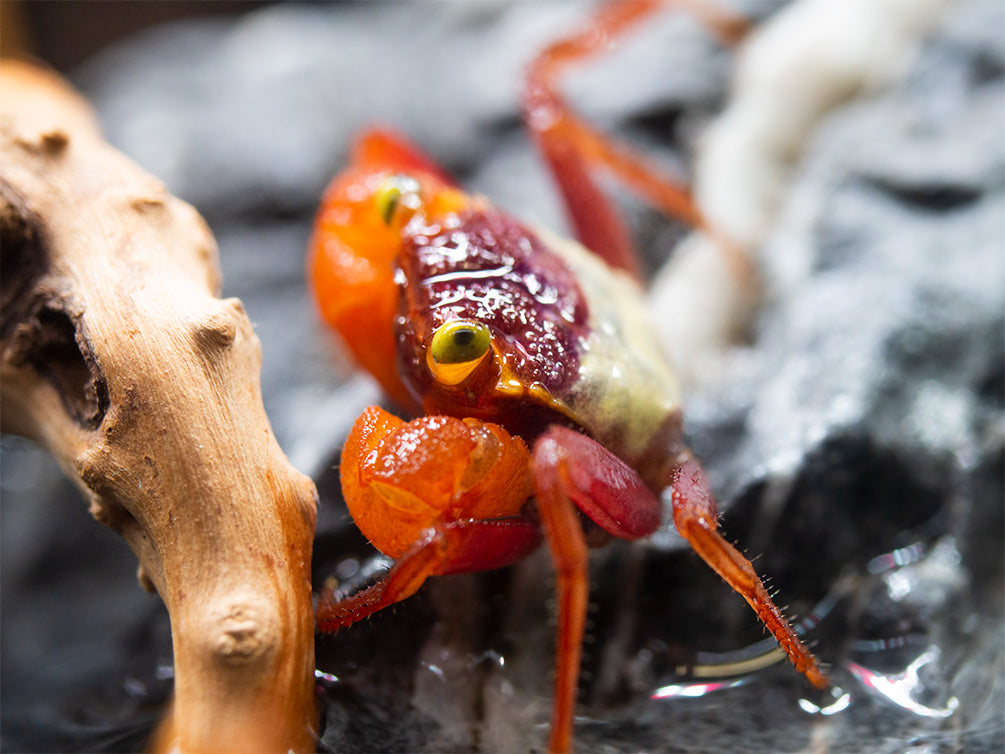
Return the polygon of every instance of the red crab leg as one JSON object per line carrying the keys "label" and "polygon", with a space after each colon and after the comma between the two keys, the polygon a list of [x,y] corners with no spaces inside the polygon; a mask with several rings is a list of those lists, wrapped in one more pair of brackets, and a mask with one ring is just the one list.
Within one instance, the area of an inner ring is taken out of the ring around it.
{"label": "red crab leg", "polygon": [[536,525],[522,519],[500,519],[485,521],[468,521],[437,525],[426,529],[421,538],[401,556],[379,582],[351,596],[337,600],[331,590],[324,591],[316,611],[316,625],[320,631],[334,632],[414,594],[429,576],[497,568],[517,562],[539,546],[542,537]]}
{"label": "red crab leg", "polygon": [[721,536],[717,530],[718,512],[705,472],[695,458],[687,458],[673,473],[672,503],[675,526],[699,556],[748,602],[785,651],[793,665],[817,688],[825,688],[830,684],[814,657],[795,634],[775,604],[749,561]]}
{"label": "red crab leg", "polygon": [[558,612],[558,635],[549,752],[567,752],[571,750],[574,709],[577,696],[579,671],[588,597],[587,547],[578,514],[572,502],[560,489],[560,483],[547,484],[538,491],[538,503],[542,524],[551,552],[556,572]]}
{"label": "red crab leg", "polygon": [[[526,122],[562,193],[571,220],[581,241],[610,264],[622,268],[641,279],[641,270],[629,236],[617,214],[591,177],[590,171],[598,167],[605,168],[665,213],[713,236],[739,279],[745,280],[751,276],[750,262],[740,250],[711,227],[682,183],[653,169],[648,161],[590,127],[575,114],[558,91],[557,79],[566,67],[606,49],[611,38],[637,24],[653,11],[671,4],[644,0],[611,2],[601,7],[589,29],[554,44],[542,52],[530,66],[527,76],[523,104]],[[746,30],[746,21],[716,11],[707,4],[677,1],[681,5],[697,15],[728,45],[737,42]]]}
{"label": "red crab leg", "polygon": [[[569,751],[570,745],[588,590],[587,551],[576,507],[610,534],[626,539],[645,537],[659,525],[661,505],[636,472],[592,439],[563,427],[551,427],[536,441],[532,453],[532,467],[539,514],[556,568],[559,613],[554,707],[550,744],[550,751]],[[695,459],[687,453],[671,475],[674,524],[692,547],[731,587],[744,597],[781,645],[796,668],[820,689],[829,685],[817,663],[786,622],[748,560],[733,548],[717,531],[717,508],[703,470]]]}
{"label": "red crab leg", "polygon": [[571,751],[572,731],[588,595],[587,547],[577,507],[608,532],[626,539],[635,539],[652,533],[660,522],[660,504],[634,471],[590,438],[565,428],[551,427],[533,446],[533,472],[538,510],[555,567],[558,602],[558,633],[553,710],[549,752]]}

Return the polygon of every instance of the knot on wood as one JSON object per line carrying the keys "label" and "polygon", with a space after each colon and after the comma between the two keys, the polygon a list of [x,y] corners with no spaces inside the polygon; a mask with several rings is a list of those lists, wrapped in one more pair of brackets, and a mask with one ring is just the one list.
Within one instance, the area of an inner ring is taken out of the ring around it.
{"label": "knot on wood", "polygon": [[49,154],[55,154],[61,151],[68,146],[70,140],[68,134],[59,128],[40,134],[40,145],[43,151]]}
{"label": "knot on wood", "polygon": [[138,213],[145,215],[162,212],[166,209],[166,203],[165,196],[161,195],[143,194],[131,198],[129,202],[129,206]]}
{"label": "knot on wood", "polygon": [[196,323],[194,328],[196,340],[201,350],[206,351],[221,350],[229,348],[234,342],[237,336],[238,324],[247,317],[239,299],[231,298],[222,301],[216,302],[212,311],[200,321]]}
{"label": "knot on wood", "polygon": [[51,157],[57,156],[64,151],[69,144],[70,138],[67,132],[61,129],[52,129],[28,136],[21,136],[15,139],[15,143],[31,153]]}
{"label": "knot on wood", "polygon": [[277,651],[280,639],[276,616],[269,611],[248,601],[232,602],[222,610],[210,612],[207,638],[209,651],[216,660],[227,665],[249,665],[267,662]]}

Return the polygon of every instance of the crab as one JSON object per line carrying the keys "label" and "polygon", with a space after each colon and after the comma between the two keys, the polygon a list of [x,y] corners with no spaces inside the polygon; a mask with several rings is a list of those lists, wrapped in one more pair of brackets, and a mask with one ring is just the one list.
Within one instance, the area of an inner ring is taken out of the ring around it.
{"label": "crab", "polygon": [[[786,621],[748,559],[719,533],[717,506],[705,471],[683,439],[680,385],[657,345],[642,305],[641,269],[624,227],[590,176],[598,167],[610,171],[664,211],[717,238],[738,275],[747,274],[746,261],[704,218],[684,187],[652,171],[646,162],[593,130],[570,111],[557,85],[565,67],[592,54],[654,11],[655,3],[614,3],[599,9],[591,29],[550,46],[530,66],[524,102],[527,123],[561,190],[581,244],[524,225],[481,197],[468,194],[414,146],[389,131],[370,130],[357,141],[350,165],[328,186],[316,222],[308,267],[321,313],[396,405],[418,418],[407,422],[376,406],[368,407],[356,421],[342,451],[340,473],[345,500],[354,521],[373,546],[396,561],[381,581],[348,597],[322,593],[315,615],[320,631],[335,631],[414,594],[430,576],[500,568],[518,562],[546,541],[555,567],[558,614],[556,665],[549,751],[571,751],[574,709],[588,597],[588,548],[615,538],[632,541],[652,535],[664,520],[664,498],[676,529],[700,557],[749,603],[798,671],[820,689],[829,684],[818,663]],[[705,18],[723,38],[734,39],[739,26],[723,16]]]}

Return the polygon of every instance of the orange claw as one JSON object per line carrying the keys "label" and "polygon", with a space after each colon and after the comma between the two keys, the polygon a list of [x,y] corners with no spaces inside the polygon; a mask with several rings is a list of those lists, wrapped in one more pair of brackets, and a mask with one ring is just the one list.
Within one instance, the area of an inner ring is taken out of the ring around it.
{"label": "orange claw", "polygon": [[425,416],[407,423],[373,405],[358,418],[344,447],[341,459],[341,475],[344,496],[350,513],[364,535],[380,552],[398,559],[430,527],[445,521],[500,519],[519,516],[522,508],[534,490],[529,472],[529,452],[525,443],[494,423],[440,416]]}

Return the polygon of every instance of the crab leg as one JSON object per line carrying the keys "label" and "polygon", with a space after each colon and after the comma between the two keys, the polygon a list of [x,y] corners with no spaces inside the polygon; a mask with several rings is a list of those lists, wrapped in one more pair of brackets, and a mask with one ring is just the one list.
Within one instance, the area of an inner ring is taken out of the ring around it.
{"label": "crab leg", "polygon": [[554,697],[549,744],[549,752],[566,752],[571,750],[574,709],[576,700],[588,595],[587,547],[576,508],[558,483],[544,485],[538,492],[538,503],[542,524],[550,549],[556,573],[556,583],[558,611],[558,633],[554,689]]}
{"label": "crab leg", "polygon": [[569,429],[553,426],[534,444],[532,464],[538,510],[556,571],[558,603],[558,630],[553,711],[549,752],[571,751],[572,729],[588,595],[587,546],[578,509],[611,534],[633,540],[653,532],[661,519],[659,503],[635,472],[593,440]]}
{"label": "crab leg", "polygon": [[794,666],[817,688],[827,688],[829,682],[813,656],[792,630],[754,570],[752,564],[721,536],[717,529],[718,511],[704,471],[695,458],[686,458],[673,474],[672,504],[675,526],[699,556],[745,599],[778,641]]}
{"label": "crab leg", "polygon": [[562,461],[556,457],[549,459],[538,479],[537,502],[542,524],[555,567],[558,611],[558,633],[552,715],[548,752],[569,752],[572,745],[572,728],[577,691],[588,596],[587,546],[576,509],[564,489]]}
{"label": "crab leg", "polygon": [[[562,193],[570,219],[580,240],[609,263],[641,278],[641,270],[628,233],[616,212],[600,190],[590,173],[594,168],[604,168],[660,210],[713,237],[736,275],[742,280],[750,278],[752,272],[748,258],[708,223],[683,183],[652,168],[649,161],[592,128],[574,113],[559,91],[557,83],[559,76],[567,66],[594,55],[607,47],[611,38],[631,28],[666,4],[645,0],[634,2],[616,2],[603,6],[588,29],[553,45],[540,54],[528,70],[523,105],[526,122]],[[747,29],[743,20],[716,11],[705,3],[677,2],[697,15],[727,44],[736,43]]]}
{"label": "crab leg", "polygon": [[[567,751],[570,747],[588,589],[587,549],[577,509],[609,533],[627,540],[648,536],[659,525],[661,504],[634,470],[589,437],[554,425],[536,441],[531,455],[538,511],[556,570],[559,613],[554,707],[550,751]],[[671,475],[674,520],[676,527],[700,557],[752,606],[756,613],[779,642],[795,667],[820,689],[830,685],[816,661],[789,626],[749,562],[717,532],[717,508],[705,474],[699,463],[687,451]]]}
{"label": "crab leg", "polygon": [[481,521],[469,521],[441,524],[428,528],[414,545],[398,558],[388,573],[377,583],[351,596],[337,600],[332,590],[325,591],[316,610],[316,624],[321,631],[334,632],[414,594],[430,576],[502,567],[517,562],[539,546],[541,538],[537,526],[521,518]]}

